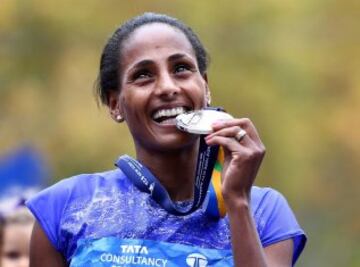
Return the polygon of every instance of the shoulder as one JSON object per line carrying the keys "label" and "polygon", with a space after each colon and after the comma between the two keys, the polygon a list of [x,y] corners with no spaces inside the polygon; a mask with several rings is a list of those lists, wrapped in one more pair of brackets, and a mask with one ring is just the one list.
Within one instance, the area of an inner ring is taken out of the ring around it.
{"label": "shoulder", "polygon": [[84,195],[87,195],[98,187],[103,186],[115,184],[119,184],[123,183],[125,179],[125,175],[119,169],[115,169],[103,172],[88,174],[82,174],[66,178],[62,180],[47,188],[40,192],[28,201],[29,204],[34,200],[38,199],[42,197],[60,197],[62,198],[70,194],[72,197]]}
{"label": "shoulder", "polygon": [[27,201],[26,204],[31,211],[53,245],[60,251],[61,249],[58,236],[62,219],[67,210],[75,203],[87,203],[93,198],[97,196],[97,192],[104,190],[111,190],[115,188],[119,191],[124,191],[129,186],[129,182],[125,175],[118,169],[108,171],[90,174],[83,174],[64,179],[38,193]]}
{"label": "shoulder", "polygon": [[92,185],[97,183],[106,182],[114,182],[114,180],[123,179],[124,179],[125,176],[121,170],[117,168],[117,169],[110,170],[102,172],[87,174],[82,174],[63,179],[57,183],[47,189],[60,188],[73,188],[80,187],[86,185]]}
{"label": "shoulder", "polygon": [[294,215],[285,197],[278,191],[272,188],[268,187],[261,187],[253,186],[251,193],[251,206],[254,217],[260,234],[264,230],[265,226],[269,224],[274,218],[278,218],[278,220],[287,220]]}
{"label": "shoulder", "polygon": [[258,233],[262,244],[265,247],[278,242],[289,239],[293,239],[294,245],[293,262],[294,264],[304,247],[306,242],[306,237],[304,232],[298,223],[295,215],[285,197],[278,191],[268,187],[262,188],[254,186],[251,193],[251,203],[253,215]]}
{"label": "shoulder", "polygon": [[278,191],[272,188],[268,187],[263,187],[253,186],[251,192],[251,205],[254,212],[260,208],[268,205],[272,203],[277,200],[286,201],[283,195]]}
{"label": "shoulder", "polygon": [[129,183],[127,178],[120,169],[115,169],[113,170],[90,174],[82,174],[64,179],[49,187],[40,192],[28,200],[26,204],[31,211],[36,214],[36,210],[49,209],[50,205],[51,205],[53,211],[62,212],[72,201],[88,201],[94,194],[100,190],[104,190],[114,188],[116,188],[121,191],[125,190]]}

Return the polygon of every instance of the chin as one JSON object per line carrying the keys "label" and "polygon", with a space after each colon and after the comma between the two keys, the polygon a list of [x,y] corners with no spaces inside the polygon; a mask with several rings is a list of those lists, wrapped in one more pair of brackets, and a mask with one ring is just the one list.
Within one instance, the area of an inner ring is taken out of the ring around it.
{"label": "chin", "polygon": [[167,135],[163,135],[159,138],[150,143],[148,138],[148,141],[145,146],[149,148],[150,150],[166,152],[171,152],[171,150],[177,151],[179,150],[186,149],[197,143],[198,136],[197,138],[197,136],[186,133],[180,133],[182,134]]}

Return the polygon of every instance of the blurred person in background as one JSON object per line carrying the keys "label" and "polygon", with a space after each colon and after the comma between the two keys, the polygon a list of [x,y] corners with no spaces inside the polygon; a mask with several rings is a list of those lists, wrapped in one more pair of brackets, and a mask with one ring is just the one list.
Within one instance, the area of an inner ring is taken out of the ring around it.
{"label": "blurred person in background", "polygon": [[29,211],[24,205],[20,205],[9,212],[3,214],[0,219],[0,267],[29,267],[29,258],[30,254],[29,252],[31,233],[34,223],[34,219],[32,215]]}
{"label": "blurred person in background", "polygon": [[[118,168],[102,173],[78,175],[62,181],[41,192],[26,203],[36,218],[31,244],[31,267],[53,266],[234,266],[290,266],[294,264],[303,250],[306,238],[285,198],[278,192],[270,188],[260,188],[253,185],[266,150],[253,123],[247,118],[234,118],[214,123],[210,134],[201,136],[180,131],[175,124],[175,116],[191,111],[206,109],[210,104],[210,93],[207,74],[208,56],[201,42],[192,30],[177,19],[162,14],[146,13],[128,21],[118,28],[108,41],[101,56],[98,93],[101,100],[109,109],[111,117],[118,123],[125,121],[133,137],[136,154],[136,160],[124,155],[116,162]],[[222,179],[219,200],[226,209],[226,215],[211,217],[200,204],[207,188],[203,188],[196,175],[199,162],[213,153],[212,148],[222,147],[224,155],[220,170]]]}

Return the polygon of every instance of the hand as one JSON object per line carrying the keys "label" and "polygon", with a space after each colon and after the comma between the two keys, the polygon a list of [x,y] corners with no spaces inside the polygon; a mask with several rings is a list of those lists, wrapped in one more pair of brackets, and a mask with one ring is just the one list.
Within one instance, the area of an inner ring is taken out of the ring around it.
{"label": "hand", "polygon": [[[239,201],[249,201],[250,197],[251,188],[253,184],[265,153],[265,147],[261,141],[254,125],[249,119],[242,118],[220,121],[212,124],[214,132],[206,136],[205,140],[208,145],[220,145],[223,147],[225,155],[225,160],[222,173],[222,193],[226,204],[228,208]],[[240,142],[234,138],[241,129],[245,130],[247,134],[244,137]]]}

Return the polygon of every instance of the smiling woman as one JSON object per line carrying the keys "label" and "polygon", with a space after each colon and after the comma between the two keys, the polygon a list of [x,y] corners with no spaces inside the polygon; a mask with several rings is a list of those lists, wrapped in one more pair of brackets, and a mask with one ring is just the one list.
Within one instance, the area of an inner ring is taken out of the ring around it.
{"label": "smiling woman", "polygon": [[[265,153],[265,149],[255,127],[249,119],[227,117],[212,124],[208,135],[192,134],[178,130],[175,118],[187,112],[198,114],[200,110],[208,109],[210,104],[210,93],[206,72],[208,63],[205,49],[193,31],[178,20],[161,14],[146,13],[130,20],[117,29],[106,45],[101,58],[98,93],[100,99],[108,108],[112,118],[117,122],[125,121],[132,135],[136,152],[136,159],[126,156],[120,157],[116,164],[119,168],[101,173],[80,175],[64,180],[40,193],[27,203],[36,218],[31,245],[31,266],[154,266],[207,266],[290,266],[295,263],[305,244],[306,239],[284,197],[274,189],[252,186]],[[208,188],[213,168],[221,175],[221,185],[215,189],[218,203],[212,204],[211,198],[214,188]],[[212,213],[207,210],[221,206],[226,209],[226,214]],[[204,201],[207,193],[209,201]]]}
{"label": "smiling woman", "polygon": [[185,142],[190,144],[196,137],[184,134],[176,130],[174,119],[177,111],[194,110],[203,108],[206,104],[206,96],[208,92],[206,79],[200,73],[193,48],[183,33],[172,26],[162,23],[155,22],[143,26],[135,30],[122,46],[121,65],[118,91],[111,91],[108,97],[109,106],[112,114],[118,114],[124,118],[127,123],[133,138],[138,156],[148,152],[152,154],[154,152],[142,148],[151,145],[154,149],[166,152],[173,148],[180,148]]}

